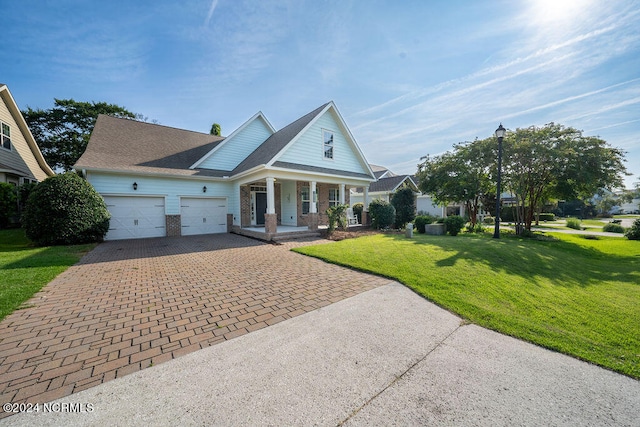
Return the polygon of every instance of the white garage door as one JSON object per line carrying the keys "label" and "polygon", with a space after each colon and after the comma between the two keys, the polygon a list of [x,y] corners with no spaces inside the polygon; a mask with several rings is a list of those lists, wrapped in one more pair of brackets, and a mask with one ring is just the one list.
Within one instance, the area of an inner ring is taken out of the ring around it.
{"label": "white garage door", "polygon": [[181,217],[182,235],[197,235],[202,234],[227,233],[227,203],[225,198],[181,198]]}
{"label": "white garage door", "polygon": [[139,238],[156,237],[161,237],[166,236],[165,207],[165,202],[163,197],[139,197],[117,196],[105,196],[104,198],[108,209],[111,214],[110,227],[105,239],[110,240]]}

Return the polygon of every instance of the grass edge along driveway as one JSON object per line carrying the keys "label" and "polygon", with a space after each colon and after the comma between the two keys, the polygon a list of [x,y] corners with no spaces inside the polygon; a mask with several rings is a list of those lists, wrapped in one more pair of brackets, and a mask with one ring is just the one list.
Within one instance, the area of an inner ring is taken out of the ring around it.
{"label": "grass edge along driveway", "polygon": [[0,230],[0,321],[17,309],[26,307],[24,303],[58,275],[79,261],[81,257],[95,247],[95,244],[43,247],[36,247],[27,239],[23,229]]}
{"label": "grass edge along driveway", "polygon": [[585,239],[581,236],[557,233],[552,239],[544,241],[511,237],[492,239],[489,234],[474,235],[464,234],[457,237],[415,235],[412,240],[400,235],[379,234],[322,245],[296,248],[295,251],[333,263],[395,279],[435,303],[478,325],[561,352],[640,380],[640,252],[640,242],[616,238]]}

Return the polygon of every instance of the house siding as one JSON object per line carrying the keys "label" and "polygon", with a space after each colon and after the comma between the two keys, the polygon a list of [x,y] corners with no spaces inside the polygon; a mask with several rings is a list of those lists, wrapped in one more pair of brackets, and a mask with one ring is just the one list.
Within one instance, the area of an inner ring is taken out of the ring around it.
{"label": "house siding", "polygon": [[41,169],[15,119],[7,107],[3,91],[2,101],[0,108],[0,121],[10,126],[12,148],[9,150],[0,147],[0,163],[18,171],[22,172],[28,177],[32,176],[39,181],[46,179],[48,175]]}
{"label": "house siding", "polygon": [[[223,197],[227,199],[229,213],[239,217],[239,212],[234,212],[234,207],[238,204],[236,195],[233,190],[233,185],[229,183],[211,182],[200,180],[196,181],[158,177],[127,175],[120,175],[96,172],[88,172],[87,179],[100,194],[104,195],[161,196],[165,196],[165,215],[180,215],[180,197],[190,196]],[[137,190],[133,190],[134,181],[138,185]],[[208,187],[206,193],[202,192],[204,186]]]}
{"label": "house siding", "polygon": [[[317,119],[312,126],[303,133],[282,155],[278,157],[278,161],[294,163],[352,172],[369,174],[369,172],[359,160],[359,155],[355,152],[355,148],[349,143],[342,127],[336,119],[330,109]],[[332,160],[324,159],[323,142],[322,130],[329,130],[334,132],[334,147]]]}
{"label": "house siding", "polygon": [[271,131],[261,118],[256,118],[244,128],[236,134],[224,141],[220,147],[211,153],[209,157],[197,167],[207,169],[228,170],[232,170],[271,135]]}
{"label": "house siding", "polygon": [[283,181],[281,188],[281,204],[282,208],[281,225],[297,226],[297,200],[299,197],[296,188],[296,181]]}

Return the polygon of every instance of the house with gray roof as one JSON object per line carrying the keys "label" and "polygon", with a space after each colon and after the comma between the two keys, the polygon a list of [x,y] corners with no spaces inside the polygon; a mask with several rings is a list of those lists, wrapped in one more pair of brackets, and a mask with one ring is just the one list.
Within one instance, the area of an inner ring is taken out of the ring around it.
{"label": "house with gray roof", "polygon": [[328,102],[279,130],[275,129],[260,111],[225,138],[207,134],[103,115],[99,116],[86,150],[73,168],[81,172],[103,197],[112,216],[107,239],[118,239],[234,232],[257,236],[269,240],[287,231],[314,230],[328,221],[325,212],[332,205],[350,203],[350,189],[358,187],[366,188],[377,179],[354,138],[333,102]]}
{"label": "house with gray roof", "polygon": [[7,86],[0,83],[0,181],[17,186],[26,183],[42,181],[48,177],[53,176],[54,172],[46,162],[24,118]]}

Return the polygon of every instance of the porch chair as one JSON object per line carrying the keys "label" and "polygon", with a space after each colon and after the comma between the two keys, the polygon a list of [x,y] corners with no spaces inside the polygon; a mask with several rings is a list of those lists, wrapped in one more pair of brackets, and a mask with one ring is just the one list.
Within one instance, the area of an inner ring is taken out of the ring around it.
{"label": "porch chair", "polygon": [[347,208],[346,210],[347,222],[347,226],[354,225],[358,225],[358,221],[357,217],[354,213],[352,208]]}

